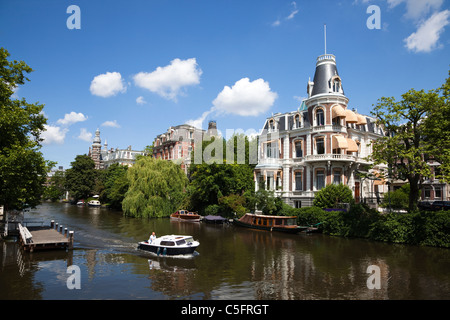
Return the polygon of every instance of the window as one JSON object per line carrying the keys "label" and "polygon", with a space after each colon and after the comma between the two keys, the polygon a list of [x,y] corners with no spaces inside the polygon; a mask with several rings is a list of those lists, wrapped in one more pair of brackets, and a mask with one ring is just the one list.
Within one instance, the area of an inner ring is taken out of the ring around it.
{"label": "window", "polygon": [[442,190],[440,186],[436,186],[435,189],[435,199],[442,199]]}
{"label": "window", "polygon": [[425,187],[424,190],[424,197],[426,198],[430,198],[431,190],[431,188],[429,187]]}
{"label": "window", "polygon": [[336,184],[340,184],[341,182],[341,172],[339,171],[334,171],[333,178],[333,183]]}
{"label": "window", "polygon": [[295,190],[297,191],[301,191],[302,189],[302,172],[295,172]]}
{"label": "window", "polygon": [[300,128],[301,126],[300,119],[300,115],[298,114],[297,113],[294,117],[294,128]]}
{"label": "window", "polygon": [[324,113],[323,109],[318,109],[316,112],[316,124],[317,126],[321,126],[324,125]]}
{"label": "window", "polygon": [[318,170],[316,174],[316,189],[319,190],[325,187],[325,174],[324,170]]}
{"label": "window", "polygon": [[278,158],[278,144],[275,140],[275,142],[270,142],[265,144],[266,152],[266,158]]}
{"label": "window", "polygon": [[294,207],[297,208],[301,208],[301,201],[294,201]]}
{"label": "window", "polygon": [[316,139],[316,154],[324,154],[325,152],[324,137],[320,137]]}
{"label": "window", "polygon": [[295,141],[294,145],[295,147],[295,157],[297,158],[301,158],[303,156],[302,149],[302,141]]}

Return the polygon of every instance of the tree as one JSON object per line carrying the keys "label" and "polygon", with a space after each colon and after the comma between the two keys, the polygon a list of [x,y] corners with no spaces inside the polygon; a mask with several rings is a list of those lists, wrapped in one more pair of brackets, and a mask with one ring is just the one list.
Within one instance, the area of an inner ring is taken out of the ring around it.
{"label": "tree", "polygon": [[46,199],[50,199],[51,201],[55,201],[59,199],[64,195],[65,191],[65,176],[64,171],[56,171],[50,178],[48,181],[47,185],[45,188],[43,198]]}
{"label": "tree", "polygon": [[402,100],[397,102],[393,97],[387,98],[383,97],[379,100],[372,113],[377,119],[377,124],[386,130],[386,135],[373,142],[373,151],[369,158],[373,162],[373,166],[377,166],[380,173],[384,178],[389,180],[396,179],[408,181],[410,185],[409,204],[408,208],[411,212],[416,209],[423,177],[429,176],[431,172],[424,155],[431,152],[437,152],[436,148],[430,147],[430,140],[424,139],[424,133],[434,130],[426,126],[431,124],[424,119],[431,119],[435,115],[437,107],[442,104],[442,99],[438,94],[437,90],[419,91],[412,89],[402,95]]}
{"label": "tree", "polygon": [[96,184],[97,173],[95,169],[95,163],[89,156],[85,155],[77,155],[75,159],[71,164],[71,168],[66,170],[66,182],[65,186],[66,188],[74,199],[76,201],[80,199],[88,198],[91,194]]}
{"label": "tree", "polygon": [[103,191],[100,195],[102,202],[109,203],[110,206],[117,209],[122,209],[122,202],[128,189],[129,183],[128,184],[127,174],[128,166],[124,166],[116,163],[108,167],[105,171],[103,183],[104,187]]}
{"label": "tree", "polygon": [[34,207],[40,203],[49,163],[45,159],[40,151],[42,139],[41,134],[45,129],[46,119],[42,113],[44,105],[27,103],[26,99],[13,99],[14,90],[19,86],[30,80],[24,75],[33,71],[24,61],[8,61],[9,54],[6,49],[0,47],[0,205],[5,205],[5,210],[20,209],[28,205]]}
{"label": "tree", "polygon": [[427,143],[427,154],[431,155],[433,159],[440,163],[438,172],[435,172],[435,178],[450,183],[450,70],[449,72],[449,76],[446,81],[437,91],[440,94],[438,102],[432,106],[431,115],[424,120],[424,130],[423,134]]}
{"label": "tree", "polygon": [[129,182],[129,186],[122,203],[122,210],[126,216],[141,217],[148,218],[168,216],[179,208],[184,198],[184,193],[188,183],[188,179],[180,166],[170,161],[156,159],[149,157],[140,157],[133,166],[128,169],[127,176]]}
{"label": "tree", "polygon": [[382,206],[386,208],[399,209],[408,209],[409,203],[409,195],[410,189],[409,184],[406,184],[394,191],[389,193],[385,193],[383,197]]}
{"label": "tree", "polygon": [[[212,205],[222,205],[223,209],[228,212],[237,210],[240,213],[254,209],[249,205],[253,202],[249,201],[253,194],[254,185],[253,178],[253,171],[254,165],[249,163],[249,150],[251,142],[244,134],[234,135],[227,141],[219,137],[213,137],[209,140],[202,140],[202,148],[194,148],[192,155],[192,163],[189,174],[190,178],[190,183],[188,188],[189,208],[203,213],[206,208]],[[203,161],[201,164],[195,163],[195,152],[207,153],[211,151],[211,157],[217,161]],[[231,151],[232,155],[226,153]]]}
{"label": "tree", "polygon": [[351,189],[347,185],[339,184],[330,184],[323,188],[316,193],[313,201],[313,205],[320,208],[324,209],[329,208],[337,208],[338,204],[343,203],[353,203],[354,201]]}

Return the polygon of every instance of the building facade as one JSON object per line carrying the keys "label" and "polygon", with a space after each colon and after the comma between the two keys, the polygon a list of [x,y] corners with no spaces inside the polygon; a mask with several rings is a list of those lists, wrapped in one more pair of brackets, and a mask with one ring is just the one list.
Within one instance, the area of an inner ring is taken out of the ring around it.
{"label": "building facade", "polygon": [[108,150],[108,145],[105,139],[103,150],[101,143],[100,132],[97,128],[92,146],[89,149],[89,155],[93,160],[95,164],[95,169],[106,169],[113,164],[117,163],[121,165],[132,166],[135,162],[138,156],[142,155],[142,156],[146,155],[144,151],[140,151],[134,150],[129,145],[127,149],[112,148]]}
{"label": "building facade", "polygon": [[165,132],[159,135],[154,139],[153,146],[153,157],[157,159],[170,160],[179,163],[184,172],[187,173],[191,160],[191,153],[194,148],[195,138],[197,134],[203,135],[204,131],[193,126],[185,124],[172,126]]}
{"label": "building facade", "polygon": [[348,107],[349,100],[344,93],[342,80],[338,74],[335,55],[327,54],[317,57],[314,79],[306,84],[308,97],[297,110],[281,114],[277,113],[266,119],[262,132],[259,136],[258,155],[258,163],[254,170],[255,190],[262,188],[273,191],[286,203],[296,207],[311,206],[316,192],[331,183],[348,185],[352,191],[356,201],[376,202],[387,189],[383,182],[362,177],[359,173],[366,173],[370,164],[365,158],[372,152],[371,141],[384,135],[383,129],[377,126],[374,118],[360,114]]}

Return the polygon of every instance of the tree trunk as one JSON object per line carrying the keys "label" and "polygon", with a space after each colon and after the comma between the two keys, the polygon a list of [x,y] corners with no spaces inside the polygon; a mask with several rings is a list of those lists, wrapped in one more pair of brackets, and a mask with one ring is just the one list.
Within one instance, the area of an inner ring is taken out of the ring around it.
{"label": "tree trunk", "polygon": [[409,212],[412,212],[417,210],[417,204],[419,197],[419,183],[418,183],[420,178],[419,175],[411,175],[413,176],[408,179],[410,184],[409,204],[408,209],[409,207]]}

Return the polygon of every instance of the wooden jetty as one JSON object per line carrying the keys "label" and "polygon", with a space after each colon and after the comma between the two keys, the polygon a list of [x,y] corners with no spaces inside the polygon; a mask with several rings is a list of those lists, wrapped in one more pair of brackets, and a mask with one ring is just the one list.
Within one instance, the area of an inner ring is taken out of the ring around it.
{"label": "wooden jetty", "polygon": [[73,231],[69,231],[61,225],[59,225],[52,220],[50,227],[26,227],[19,223],[19,240],[24,250],[27,251],[32,252],[36,250],[59,249],[73,249]]}

